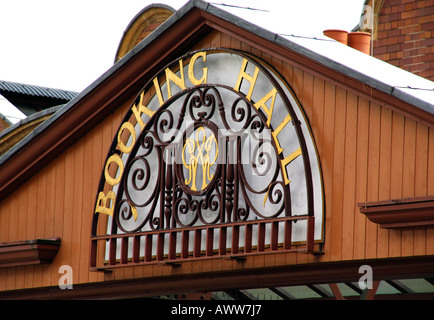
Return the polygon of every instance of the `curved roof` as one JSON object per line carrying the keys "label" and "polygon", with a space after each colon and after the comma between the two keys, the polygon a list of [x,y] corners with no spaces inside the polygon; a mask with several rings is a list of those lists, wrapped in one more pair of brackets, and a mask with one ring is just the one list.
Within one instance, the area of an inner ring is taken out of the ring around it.
{"label": "curved roof", "polygon": [[14,93],[31,96],[44,97],[48,98],[59,99],[68,101],[74,98],[78,93],[64,90],[44,87],[33,85],[24,84],[13,82],[0,80],[0,93],[5,92]]}
{"label": "curved roof", "polygon": [[125,30],[116,53],[115,62],[120,59],[142,40],[146,37],[160,25],[176,12],[176,10],[169,6],[164,4],[150,4],[140,11],[131,21]]}
{"label": "curved roof", "polygon": [[63,106],[59,106],[53,107],[39,112],[31,115],[19,121],[6,129],[0,133],[0,155],[5,153],[42,123],[60,109]]}

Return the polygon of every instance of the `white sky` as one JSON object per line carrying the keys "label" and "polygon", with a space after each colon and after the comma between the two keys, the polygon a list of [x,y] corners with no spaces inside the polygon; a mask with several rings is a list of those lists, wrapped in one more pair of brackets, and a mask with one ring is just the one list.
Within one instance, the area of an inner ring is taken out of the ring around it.
{"label": "white sky", "polygon": [[[151,3],[164,3],[178,10],[187,0],[158,0],[154,1],[132,0],[3,0],[0,4],[0,80],[4,80],[81,92],[112,66],[119,42],[128,24],[139,11]],[[357,25],[362,11],[364,0],[212,0],[208,2],[229,4],[266,10],[269,12],[240,9],[232,9],[221,6],[217,6],[240,16],[249,15],[249,20],[274,32],[306,36],[321,37],[324,29],[343,29],[349,31]]]}

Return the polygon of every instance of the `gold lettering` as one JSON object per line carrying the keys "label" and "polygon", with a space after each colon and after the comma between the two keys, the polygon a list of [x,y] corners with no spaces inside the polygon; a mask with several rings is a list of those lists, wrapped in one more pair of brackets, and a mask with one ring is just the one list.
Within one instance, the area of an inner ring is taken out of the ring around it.
{"label": "gold lettering", "polygon": [[302,154],[301,149],[302,148],[298,148],[297,150],[287,157],[285,159],[281,160],[282,167],[284,178],[285,185],[289,184],[291,181],[288,179],[286,170],[286,166]]}
{"label": "gold lettering", "polygon": [[272,130],[272,135],[276,145],[278,153],[279,154],[283,151],[277,138],[277,136],[282,130],[289,122],[291,119],[290,115],[287,115],[285,118],[273,132]]}
{"label": "gold lettering", "polygon": [[106,196],[103,192],[99,192],[96,206],[95,211],[95,213],[103,213],[112,216],[114,208],[114,204],[116,196],[114,192],[113,191],[109,191]]}
{"label": "gold lettering", "polygon": [[[107,182],[108,183],[113,186],[117,185],[120,182],[124,168],[122,160],[118,154],[112,154],[114,155],[110,156],[106,163],[105,170],[105,178]],[[117,164],[119,170],[119,174],[118,176],[113,178],[111,175],[110,171],[114,171],[114,169],[113,168],[109,170],[110,164],[113,163],[113,162]]]}
{"label": "gold lettering", "polygon": [[[256,109],[262,108],[265,113],[267,116],[267,122],[266,122],[269,127],[270,124],[273,111],[277,92],[276,88],[273,88],[273,89],[254,105]],[[270,108],[267,107],[265,103],[269,100],[272,98]]]}
{"label": "gold lettering", "polygon": [[[171,98],[172,96],[170,83],[170,79],[173,82],[182,89],[186,89],[185,84],[183,68],[183,63],[181,58],[179,62],[180,73],[181,77],[179,77],[173,72],[168,68],[165,70],[167,82],[168,98]],[[160,100],[160,104],[161,106],[161,102]]]}
{"label": "gold lettering", "polygon": [[202,51],[203,52],[198,52],[192,56],[191,60],[190,61],[188,71],[188,75],[190,80],[193,85],[199,85],[207,82],[207,78],[208,68],[206,67],[202,69],[203,71],[203,75],[201,79],[196,79],[194,75],[194,65],[198,57],[202,57],[204,62],[206,61],[206,52]]}
{"label": "gold lettering", "polygon": [[[135,130],[133,126],[130,122],[127,122],[123,123],[118,133],[118,145],[120,149],[123,153],[130,153],[132,149],[134,146],[136,138],[136,134]],[[122,134],[124,129],[127,129],[130,133],[129,137],[130,136],[132,137],[132,141],[130,146],[126,146],[122,140]]]}
{"label": "gold lettering", "polygon": [[143,90],[142,93],[140,95],[140,101],[139,99],[138,109],[136,105],[137,104],[133,104],[132,108],[131,106],[131,112],[132,110],[135,117],[141,128],[142,129],[144,128],[145,124],[142,119],[141,116],[142,113],[144,113],[150,117],[156,112],[152,110],[143,104],[144,94],[145,94]]}
{"label": "gold lettering", "polygon": [[244,58],[243,61],[237,81],[236,86],[235,84],[234,90],[238,91],[239,92],[242,80],[244,79],[250,82],[250,86],[247,94],[246,97],[249,101],[251,98],[252,94],[259,72],[259,68],[255,66],[255,70],[253,76],[251,76],[245,72],[247,65],[248,60]]}
{"label": "gold lettering", "polygon": [[160,107],[164,102],[161,91],[159,84],[158,79],[156,76],[153,80],[154,85],[157,95],[159,102]]}

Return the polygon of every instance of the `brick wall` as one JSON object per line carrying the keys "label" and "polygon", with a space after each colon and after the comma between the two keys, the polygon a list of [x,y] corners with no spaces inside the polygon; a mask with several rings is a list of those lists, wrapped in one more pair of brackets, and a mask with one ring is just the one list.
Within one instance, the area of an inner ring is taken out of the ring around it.
{"label": "brick wall", "polygon": [[373,44],[373,52],[375,57],[418,75],[434,81],[434,0],[385,0],[379,16],[376,37]]}

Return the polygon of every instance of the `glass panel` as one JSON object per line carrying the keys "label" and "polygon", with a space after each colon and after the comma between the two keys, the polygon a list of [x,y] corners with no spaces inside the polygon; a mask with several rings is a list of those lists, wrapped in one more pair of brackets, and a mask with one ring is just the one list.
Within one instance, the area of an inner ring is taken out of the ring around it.
{"label": "glass panel", "polygon": [[409,288],[415,292],[413,293],[421,293],[434,292],[434,286],[430,283],[424,279],[402,279],[404,280],[399,280],[400,282]]}
{"label": "glass panel", "polygon": [[398,294],[401,292],[395,288],[385,281],[381,281],[376,293],[377,295],[384,294]]}
{"label": "glass panel", "polygon": [[280,289],[282,289],[286,292],[287,292],[295,298],[298,299],[320,298],[321,298],[321,296],[315,292],[310,289],[309,287],[305,286],[292,286],[290,287],[284,287]]}
{"label": "glass panel", "polygon": [[283,298],[277,295],[277,294],[266,288],[264,289],[258,289],[240,290],[244,293],[250,297],[255,300],[283,300]]}
{"label": "glass panel", "polygon": [[217,292],[213,292],[211,296],[212,299],[215,300],[234,300],[233,298],[224,292],[223,291],[219,291]]}
{"label": "glass panel", "polygon": [[359,296],[360,294],[344,283],[338,283],[338,288],[339,286],[340,291],[344,297],[349,296]]}

